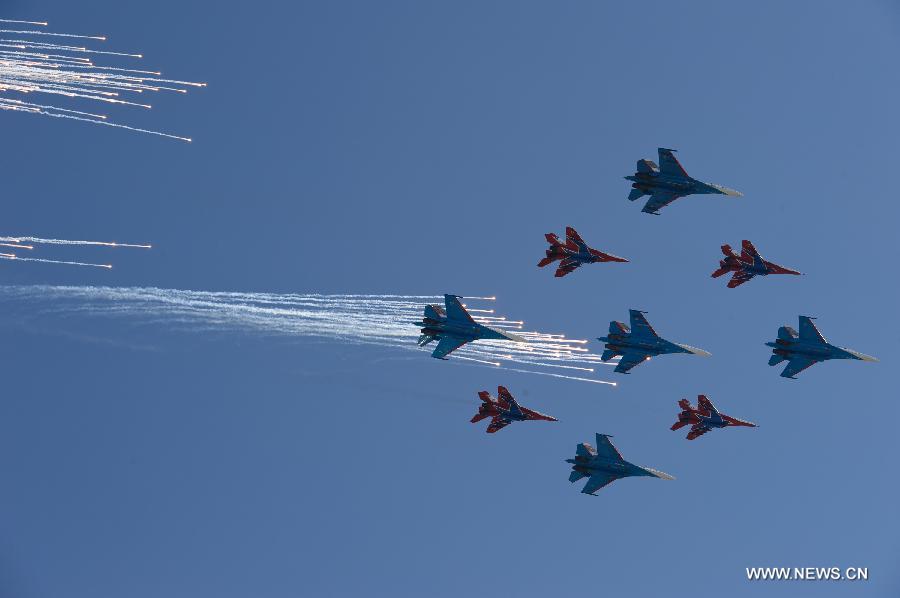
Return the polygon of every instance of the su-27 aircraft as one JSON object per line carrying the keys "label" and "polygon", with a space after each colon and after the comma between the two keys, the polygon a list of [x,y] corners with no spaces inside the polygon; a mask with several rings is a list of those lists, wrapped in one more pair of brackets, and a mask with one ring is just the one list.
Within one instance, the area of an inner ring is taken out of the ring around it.
{"label": "su-27 aircraft", "polygon": [[696,409],[687,399],[678,400],[678,404],[682,411],[678,415],[678,420],[670,429],[674,431],[688,425],[692,426],[687,436],[687,440],[692,440],[714,429],[735,426],[757,427],[756,424],[728,416],[720,413],[705,395],[698,395],[698,401]]}
{"label": "su-27 aircraft", "polygon": [[773,342],[766,343],[766,345],[773,348],[773,354],[769,360],[769,365],[774,366],[787,359],[788,363],[780,375],[783,377],[795,379],[796,375],[818,362],[834,359],[850,359],[876,362],[876,358],[849,349],[838,347],[827,342],[812,321],[811,317],[799,316],[799,332],[788,326],[781,326],[778,331],[778,338]]}
{"label": "su-27 aircraft", "polygon": [[421,326],[421,335],[418,340],[418,346],[424,346],[435,339],[440,340],[432,354],[433,358],[444,359],[448,355],[465,344],[474,340],[487,339],[507,340],[519,342],[527,342],[522,338],[513,334],[495,329],[475,322],[459,301],[459,296],[444,294],[445,308],[438,305],[425,305],[423,320],[414,324]]}
{"label": "su-27 aircraft", "polygon": [[568,480],[573,483],[585,477],[590,477],[581,492],[585,494],[594,495],[600,489],[620,478],[636,476],[646,476],[669,480],[674,480],[673,476],[657,470],[636,465],[624,460],[616,448],[609,439],[609,435],[596,433],[596,448],[587,443],[581,443],[577,445],[575,458],[565,460],[573,466]]}
{"label": "su-27 aircraft", "polygon": [[548,232],[545,236],[551,247],[546,250],[546,256],[538,263],[538,267],[544,267],[555,261],[560,261],[554,277],[562,277],[572,272],[576,269],[585,264],[601,262],[628,262],[627,259],[599,251],[588,246],[575,229],[571,227],[566,227],[566,244],[561,243],[556,234]]}
{"label": "su-27 aircraft", "polygon": [[629,370],[655,356],[663,354],[686,353],[709,357],[710,353],[691,346],[672,342],[660,337],[647,321],[642,312],[638,310],[630,309],[630,328],[621,322],[611,321],[609,327],[609,335],[605,337],[599,337],[598,340],[605,343],[605,349],[600,359],[605,362],[616,356],[622,356],[614,371],[618,373],[628,374]]}
{"label": "su-27 aircraft", "polygon": [[741,192],[718,185],[703,182],[690,177],[675,157],[672,149],[658,148],[659,165],[649,160],[644,159],[638,160],[636,174],[624,178],[633,182],[628,199],[633,202],[645,195],[651,196],[641,211],[650,214],[659,215],[659,210],[679,198],[694,194],[721,194],[738,197],[742,196]]}
{"label": "su-27 aircraft", "polygon": [[486,433],[494,433],[513,422],[533,420],[559,421],[554,417],[520,406],[504,386],[498,386],[498,395],[495,400],[486,390],[478,393],[482,403],[477,414],[470,421],[475,423],[488,417],[492,418],[487,428]]}
{"label": "su-27 aircraft", "polygon": [[755,276],[765,276],[771,274],[783,274],[800,275],[800,272],[775,264],[764,259],[749,240],[743,240],[741,255],[735,254],[730,245],[722,245],[721,249],[726,259],[720,260],[719,267],[711,276],[717,278],[728,272],[735,272],[727,284],[727,288],[734,288],[750,280]]}

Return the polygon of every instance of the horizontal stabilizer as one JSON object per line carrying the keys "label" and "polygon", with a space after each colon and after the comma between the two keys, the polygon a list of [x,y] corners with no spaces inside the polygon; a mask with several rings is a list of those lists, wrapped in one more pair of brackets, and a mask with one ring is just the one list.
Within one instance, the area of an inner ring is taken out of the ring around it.
{"label": "horizontal stabilizer", "polygon": [[639,189],[634,188],[629,192],[628,198],[630,201],[634,201],[647,194]]}
{"label": "horizontal stabilizer", "polygon": [[610,349],[605,349],[601,356],[602,361],[606,362],[619,355],[619,353],[614,350]]}
{"label": "horizontal stabilizer", "polygon": [[587,474],[582,473],[578,471],[573,470],[570,474],[569,477],[569,481],[573,483],[585,477],[587,477]]}
{"label": "horizontal stabilizer", "polygon": [[784,356],[779,354],[774,354],[769,358],[768,365],[770,366],[774,366],[788,359]]}

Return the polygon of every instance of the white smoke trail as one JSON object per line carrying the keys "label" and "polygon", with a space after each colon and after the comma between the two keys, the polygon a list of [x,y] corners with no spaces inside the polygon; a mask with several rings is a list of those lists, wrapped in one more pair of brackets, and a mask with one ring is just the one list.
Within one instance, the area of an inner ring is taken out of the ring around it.
{"label": "white smoke trail", "polygon": [[46,259],[41,258],[21,257],[11,254],[4,254],[0,254],[0,259],[30,262],[37,262],[41,263],[65,265],[111,269],[112,265],[108,264],[86,263],[74,261],[69,261]]}
{"label": "white smoke trail", "polygon": [[[388,348],[422,351],[424,359],[434,347],[419,348],[416,343],[420,332],[414,322],[421,319],[425,302],[440,302],[442,296],[280,294],[270,293],[211,292],[151,288],[73,286],[0,286],[0,301],[22,301],[37,309],[50,313],[96,317],[126,318],[140,324],[163,324],[166,328],[202,332],[250,332],[255,334],[326,339],[356,344],[376,345]],[[539,373],[565,379],[611,384],[605,381],[539,371],[554,368],[593,372],[597,356],[591,354],[577,342],[567,343],[555,335],[552,349],[536,344],[497,340],[480,340],[467,344],[453,353],[450,358],[526,373]],[[532,336],[545,334],[531,331]]]}
{"label": "white smoke trail", "polygon": [[6,23],[19,24],[23,24],[43,26],[47,26],[48,24],[47,22],[43,22],[22,20],[0,19],[0,22]]}
{"label": "white smoke trail", "polygon": [[[19,249],[34,250],[33,245],[23,245],[24,242],[46,245],[81,246],[96,246],[150,249],[152,245],[144,244],[136,244],[96,241],[55,239],[48,239],[30,236],[0,236],[0,247],[8,247]],[[61,260],[42,258],[20,257],[16,254],[8,253],[1,253],[0,258],[9,260],[78,266],[85,266],[111,269],[112,265],[106,264],[86,263],[77,261]]]}
{"label": "white smoke trail", "polygon": [[77,245],[100,246],[114,247],[137,248],[149,249],[153,247],[148,244],[135,244],[99,241],[77,240],[55,239],[49,239],[27,236],[4,237],[0,236],[0,242],[18,243],[27,242],[38,244],[63,245]]}
{"label": "white smoke trail", "polygon": [[[162,78],[161,73],[154,71],[95,65],[88,55],[102,55],[141,59],[141,54],[97,50],[80,46],[65,45],[52,41],[39,41],[33,38],[68,38],[105,41],[106,37],[44,31],[39,29],[0,29],[0,34],[15,34],[18,39],[0,39],[0,93],[40,94],[78,100],[150,108],[149,104],[141,103],[126,99],[148,92],[168,91],[186,93],[188,87],[203,87],[207,84]],[[20,100],[8,97],[0,97],[0,110],[4,110],[84,122],[150,134],[190,142],[191,138],[109,121],[106,116],[59,106]],[[45,27],[46,22],[0,19],[0,23],[23,24]]]}

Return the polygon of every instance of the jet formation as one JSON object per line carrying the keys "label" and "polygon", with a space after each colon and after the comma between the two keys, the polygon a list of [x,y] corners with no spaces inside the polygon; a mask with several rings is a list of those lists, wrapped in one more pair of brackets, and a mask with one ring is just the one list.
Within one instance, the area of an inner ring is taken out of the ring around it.
{"label": "jet formation", "polygon": [[425,306],[423,320],[414,324],[421,326],[421,334],[418,340],[418,346],[424,346],[435,339],[439,341],[432,354],[432,358],[445,359],[447,355],[469,342],[485,339],[506,340],[525,343],[525,339],[511,333],[495,329],[475,322],[460,302],[460,296],[444,294],[445,306],[431,304]]}
{"label": "jet formation", "polygon": [[[659,165],[645,158],[638,161],[635,174],[624,177],[631,182],[630,202],[649,196],[641,212],[659,215],[660,210],[679,198],[696,194],[743,196],[740,192],[691,177],[675,157],[674,150],[658,147]],[[707,351],[662,338],[648,322],[642,311],[631,309],[629,325],[616,321],[610,322],[608,335],[597,339],[605,344],[601,359],[604,363],[619,357],[614,372],[624,374],[656,355],[683,353],[710,356]],[[444,305],[426,305],[422,322],[415,322],[422,328],[418,343],[421,347],[436,339],[438,343],[431,356],[442,359],[468,342],[485,339],[527,342],[516,335],[477,323],[455,295],[444,295]],[[818,362],[833,359],[878,360],[873,357],[828,343],[818,330],[809,316],[799,316],[799,332],[788,326],[779,327],[776,341],[765,343],[773,349],[768,365],[773,366],[786,361],[781,377],[791,378]],[[588,479],[581,493],[592,495],[619,478],[640,476],[673,479],[669,474],[626,461],[612,443],[609,435],[597,433],[595,447],[587,443],[578,443],[575,458],[565,460],[571,465],[570,482]],[[544,235],[550,246],[538,264],[539,269],[558,262],[555,277],[564,277],[583,265],[601,262],[626,262],[630,260],[591,248],[573,227],[568,226],[564,243],[554,232]],[[735,288],[757,277],[773,274],[800,275],[799,271],[765,260],[750,240],[743,239],[739,255],[728,244],[720,246],[724,257],[711,275],[715,279],[732,272],[726,287]],[[514,422],[533,420],[559,421],[554,417],[520,406],[505,386],[499,386],[496,399],[487,391],[478,392],[482,404],[470,422],[475,423],[490,418],[486,433],[493,434]],[[720,413],[706,395],[698,395],[696,407],[687,399],[678,400],[680,410],[671,431],[689,426],[686,440],[693,440],[713,430],[730,427],[758,427],[753,423]]]}
{"label": "jet formation", "polygon": [[537,265],[542,268],[556,261],[560,261],[554,277],[563,277],[583,265],[601,262],[628,262],[627,259],[603,252],[589,247],[573,227],[566,227],[566,244],[561,242],[556,234],[548,232],[545,236],[551,247],[546,250],[546,256]]}
{"label": "jet formation", "polygon": [[848,359],[868,361],[879,361],[875,358],[849,349],[836,346],[827,342],[813,322],[813,318],[806,316],[799,316],[799,332],[788,326],[781,326],[778,331],[776,340],[765,344],[773,349],[769,362],[769,366],[774,366],[784,361],[789,361],[781,373],[782,377],[795,379],[796,375],[818,362],[834,359]]}
{"label": "jet formation", "polygon": [[727,284],[727,288],[735,288],[757,276],[765,276],[771,274],[781,274],[800,275],[800,272],[775,264],[764,259],[749,240],[743,240],[741,255],[735,254],[730,245],[722,245],[721,249],[726,258],[719,261],[719,268],[710,276],[717,278],[728,272],[734,272],[732,277]]}
{"label": "jet formation", "polygon": [[646,195],[650,196],[641,212],[659,215],[659,210],[681,197],[696,194],[719,194],[740,197],[742,193],[722,186],[703,182],[690,177],[675,157],[672,149],[658,148],[659,165],[647,159],[638,160],[636,174],[624,177],[632,183],[632,190],[627,198],[632,202]]}
{"label": "jet formation", "polygon": [[660,471],[636,465],[624,460],[619,452],[609,439],[609,435],[596,433],[596,448],[587,443],[581,443],[577,445],[575,458],[565,460],[573,466],[568,480],[573,483],[585,477],[589,478],[581,492],[585,494],[595,495],[597,491],[614,481],[621,478],[636,476],[646,476],[669,480],[674,480],[672,476]]}
{"label": "jet formation", "polygon": [[605,349],[600,358],[605,362],[616,356],[622,356],[614,371],[618,373],[628,374],[631,369],[655,356],[664,354],[683,353],[692,354],[709,357],[710,353],[694,347],[669,341],[660,337],[648,322],[641,311],[630,309],[630,327],[621,322],[615,321],[610,322],[608,337],[599,337],[598,340],[605,343]]}
{"label": "jet formation", "polygon": [[482,391],[478,393],[482,402],[476,415],[471,420],[472,424],[489,417],[492,418],[486,430],[487,434],[494,433],[513,422],[534,420],[559,421],[554,417],[520,406],[505,386],[498,386],[498,395],[496,399],[487,391]]}
{"label": "jet formation", "polygon": [[692,426],[686,438],[691,441],[713,429],[735,426],[758,427],[753,423],[745,421],[720,413],[705,395],[698,395],[697,407],[692,406],[687,399],[678,400],[678,404],[682,411],[678,415],[678,420],[670,429],[674,431],[688,425]]}

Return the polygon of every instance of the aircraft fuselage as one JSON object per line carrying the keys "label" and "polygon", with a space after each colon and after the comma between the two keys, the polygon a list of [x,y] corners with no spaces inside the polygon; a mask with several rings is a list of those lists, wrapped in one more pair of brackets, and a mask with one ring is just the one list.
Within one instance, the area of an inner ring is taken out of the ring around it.
{"label": "aircraft fuselage", "polygon": [[786,342],[780,339],[776,341],[765,344],[773,349],[773,353],[789,358],[793,356],[802,356],[807,357],[816,361],[820,361],[838,357],[851,357],[846,351],[838,347],[831,345],[825,345],[811,344],[799,342]]}

